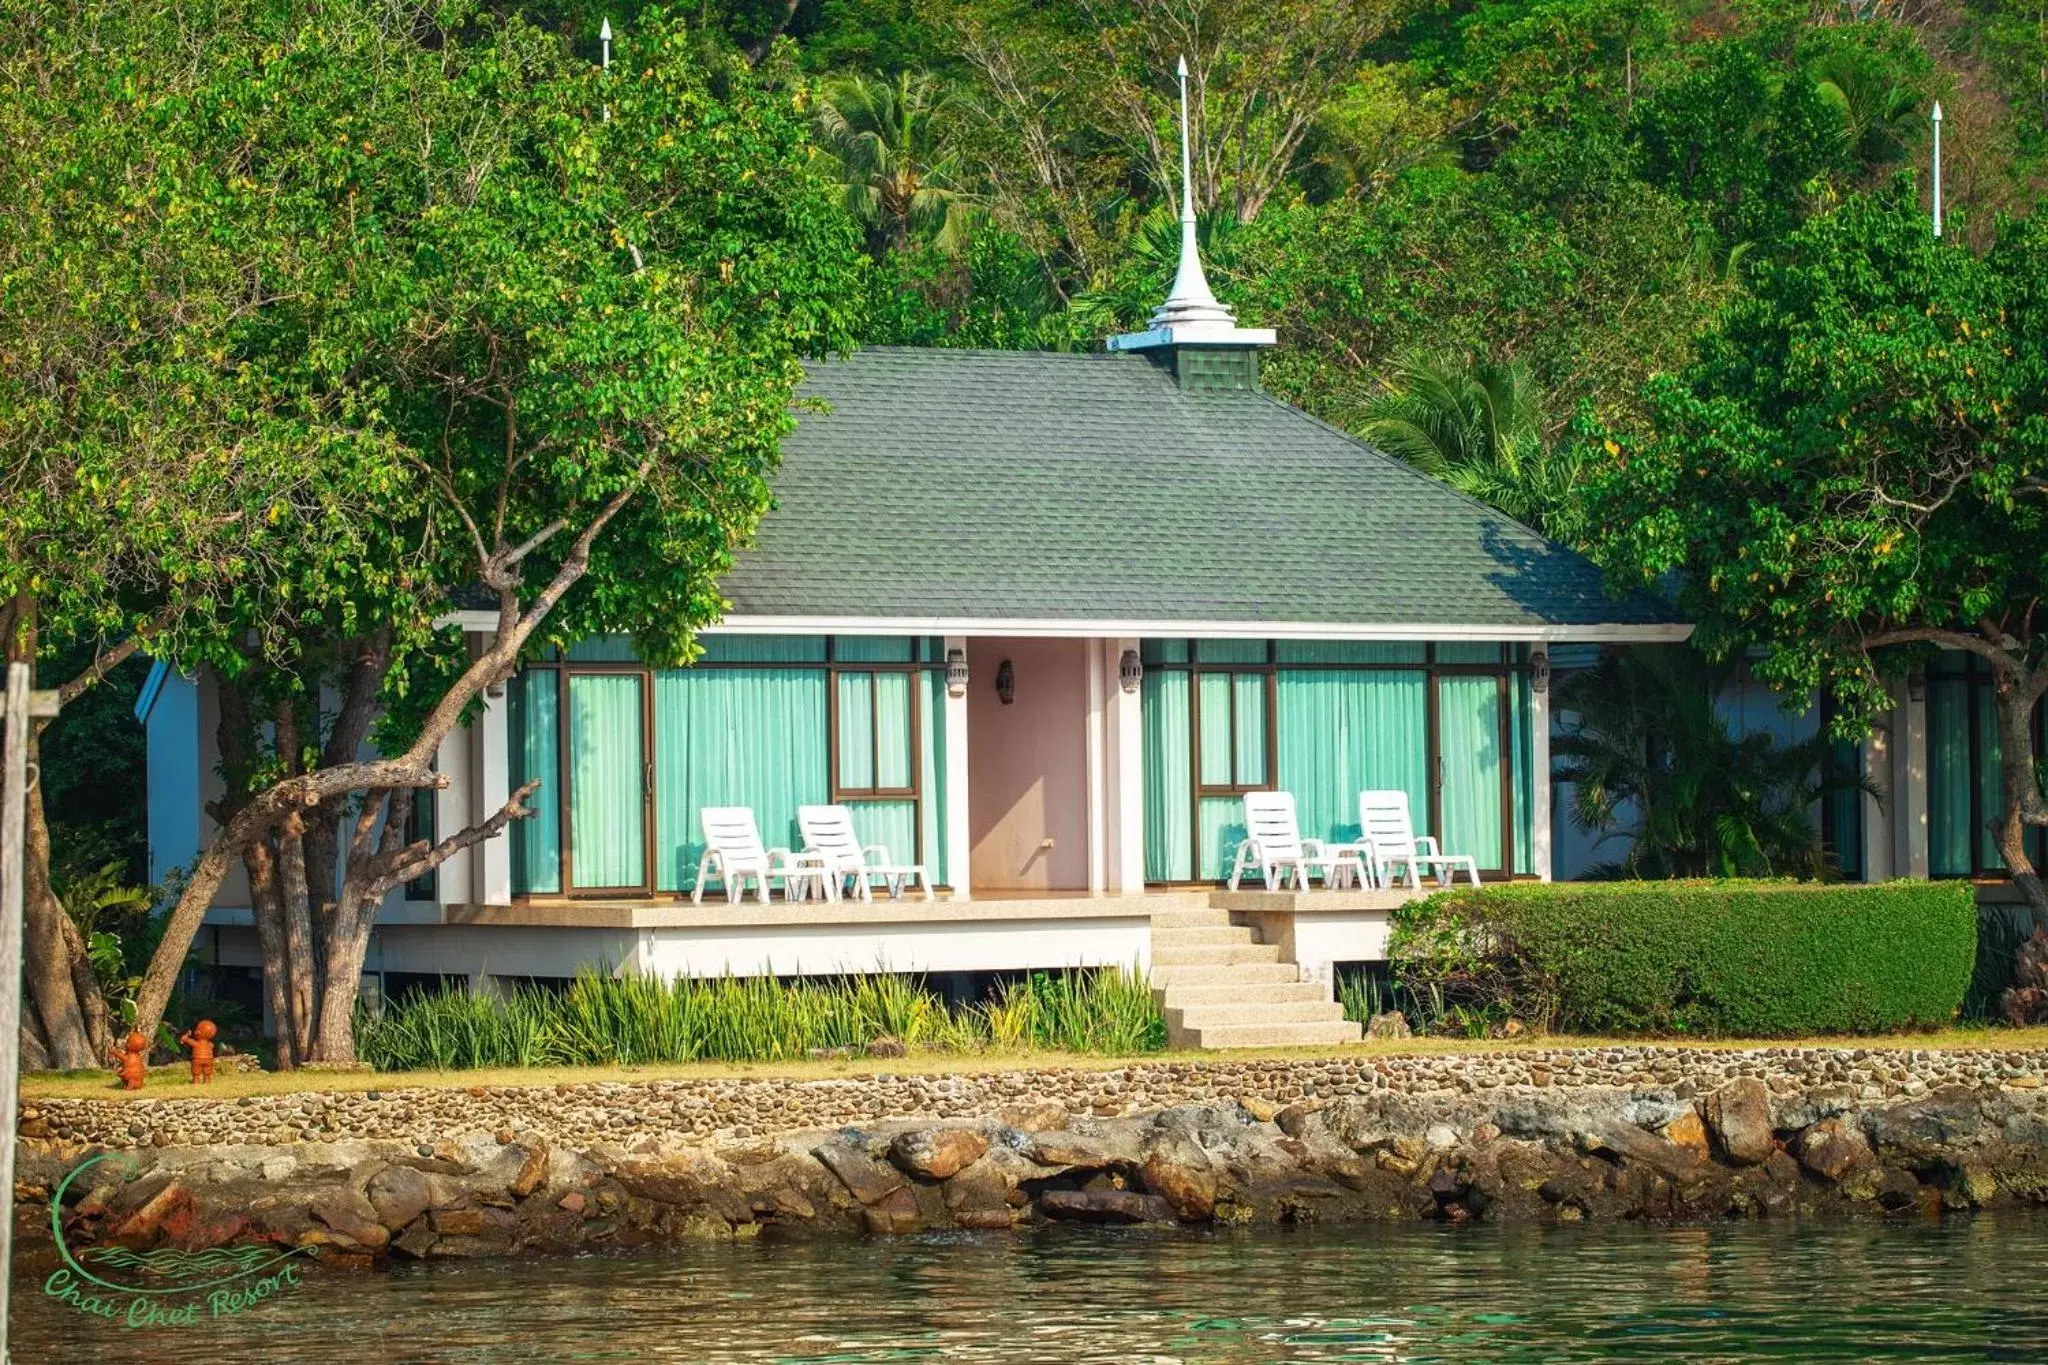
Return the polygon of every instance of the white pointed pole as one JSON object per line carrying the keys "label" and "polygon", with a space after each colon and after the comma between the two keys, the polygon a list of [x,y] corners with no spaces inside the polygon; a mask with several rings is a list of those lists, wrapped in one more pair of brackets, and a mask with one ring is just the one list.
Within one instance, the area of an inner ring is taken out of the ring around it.
{"label": "white pointed pole", "polygon": [[1932,106],[1931,119],[1933,133],[1932,154],[1932,187],[1933,234],[1938,240],[1942,235],[1943,200],[1942,195],[1941,130],[1943,118],[1940,104],[1937,100]]}
{"label": "white pointed pole", "polygon": [[[600,32],[601,50],[601,69],[607,77],[611,62],[613,33],[607,17],[602,23]],[[603,108],[603,120],[609,121],[609,108],[607,103]]]}

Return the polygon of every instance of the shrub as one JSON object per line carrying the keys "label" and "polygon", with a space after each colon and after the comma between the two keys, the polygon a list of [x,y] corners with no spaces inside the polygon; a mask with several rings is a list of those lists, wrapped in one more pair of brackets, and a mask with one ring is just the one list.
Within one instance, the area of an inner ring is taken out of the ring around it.
{"label": "shrub", "polygon": [[1756,881],[1554,884],[1451,890],[1402,906],[1394,915],[1390,953],[1396,978],[1408,998],[1441,998],[1458,1018],[1518,1018],[1535,1027],[1577,1032],[1765,1036],[1878,1031],[1947,1024],[1962,1002],[1975,966],[1977,913],[1969,883],[1902,881],[1870,886]]}
{"label": "shrub", "polygon": [[958,1051],[1028,1048],[1117,1054],[1160,1050],[1166,1044],[1165,1018],[1142,977],[1129,970],[1039,972],[1006,985],[985,1003],[953,1011],[914,978],[889,973],[784,982],[774,978],[663,979],[639,974],[582,973],[561,993],[521,986],[503,994],[473,994],[459,986],[417,995],[357,1020],[358,1055],[381,1071],[558,1065],[633,1065],[701,1060],[790,1060],[821,1048],[861,1048],[881,1037]]}

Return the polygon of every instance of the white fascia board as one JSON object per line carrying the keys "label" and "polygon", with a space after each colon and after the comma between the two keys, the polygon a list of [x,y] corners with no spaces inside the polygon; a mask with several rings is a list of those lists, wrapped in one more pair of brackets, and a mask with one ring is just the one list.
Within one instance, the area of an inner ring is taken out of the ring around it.
{"label": "white fascia board", "polygon": [[466,633],[488,633],[496,631],[499,624],[499,613],[494,609],[458,609],[443,614],[435,619],[434,625],[437,630],[452,625],[458,626]]}
{"label": "white fascia board", "polygon": [[1266,638],[1311,641],[1483,641],[1585,643],[1677,643],[1689,638],[1694,628],[1689,624],[1603,624],[1527,626],[1409,623],[1363,623],[1359,624],[1178,620],[795,616],[733,615],[701,629],[703,633],[751,634],[938,635],[1064,638],[1127,636],[1179,638]]}

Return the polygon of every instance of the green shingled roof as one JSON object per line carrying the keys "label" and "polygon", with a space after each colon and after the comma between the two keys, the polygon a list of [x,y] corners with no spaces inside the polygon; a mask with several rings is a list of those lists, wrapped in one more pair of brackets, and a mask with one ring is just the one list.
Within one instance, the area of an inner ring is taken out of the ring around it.
{"label": "green shingled roof", "polygon": [[1649,597],[1613,601],[1588,560],[1263,392],[1185,392],[1166,368],[1142,356],[877,348],[812,366],[802,392],[827,410],[802,414],[771,483],[777,503],[723,585],[734,616],[1491,626],[1651,626],[1676,619]]}

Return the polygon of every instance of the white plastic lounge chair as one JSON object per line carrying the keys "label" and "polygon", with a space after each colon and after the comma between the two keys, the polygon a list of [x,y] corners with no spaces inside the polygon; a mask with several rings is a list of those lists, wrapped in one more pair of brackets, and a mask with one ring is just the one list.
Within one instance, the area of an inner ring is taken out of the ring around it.
{"label": "white plastic lounge chair", "polygon": [[781,879],[787,897],[800,900],[813,886],[823,898],[831,899],[833,888],[820,860],[796,854],[785,848],[765,848],[752,810],[744,806],[720,807],[706,806],[699,813],[706,846],[700,861],[692,896],[693,903],[701,904],[707,879],[714,873],[722,880],[729,902],[736,903],[743,898],[747,881],[754,881],[760,903],[768,903],[771,880]]}
{"label": "white plastic lounge chair", "polygon": [[881,877],[892,899],[899,899],[911,883],[921,888],[927,901],[935,899],[928,871],[923,864],[895,864],[886,845],[875,844],[862,847],[849,808],[843,805],[800,805],[797,819],[805,844],[805,857],[815,860],[824,870],[835,896],[842,882],[851,879],[852,894],[862,901],[871,901],[871,879]]}
{"label": "white plastic lounge chair", "polygon": [[1276,890],[1290,877],[1298,890],[1308,891],[1311,872],[1320,872],[1326,889],[1355,878],[1359,884],[1368,884],[1369,871],[1356,844],[1324,845],[1323,841],[1301,837],[1294,797],[1288,792],[1249,792],[1243,796],[1248,837],[1238,845],[1228,887],[1235,892],[1244,873],[1257,867],[1266,888]]}
{"label": "white plastic lounge chair", "polygon": [[1409,888],[1419,890],[1421,871],[1433,868],[1442,887],[1451,885],[1458,870],[1466,871],[1475,887],[1481,885],[1474,856],[1444,854],[1435,836],[1416,836],[1406,790],[1363,790],[1359,797],[1360,826],[1379,886],[1390,886],[1393,869],[1403,869]]}

